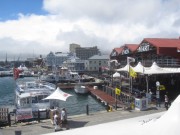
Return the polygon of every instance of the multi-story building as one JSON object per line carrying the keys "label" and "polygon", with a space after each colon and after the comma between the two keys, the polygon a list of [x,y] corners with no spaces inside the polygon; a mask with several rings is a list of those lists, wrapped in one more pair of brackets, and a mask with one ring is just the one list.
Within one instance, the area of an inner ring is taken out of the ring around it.
{"label": "multi-story building", "polygon": [[69,48],[69,52],[74,53],[76,53],[76,48],[80,48],[81,46],[78,44],[73,43],[71,44],[70,44]]}
{"label": "multi-story building", "polygon": [[68,69],[69,70],[77,72],[82,72],[86,70],[85,63],[86,65],[85,60],[82,60],[75,56],[75,55],[70,57],[65,61],[63,63],[63,67],[67,67]]}
{"label": "multi-story building", "polygon": [[95,47],[77,47],[75,50],[76,56],[82,60],[87,60],[91,57],[95,55],[99,54],[99,48],[98,50],[97,46],[93,46]]}
{"label": "multi-story building", "polygon": [[58,52],[54,54],[55,53],[51,52],[47,55],[46,60],[46,66],[52,67],[55,66],[62,66],[63,62],[67,60],[69,56],[69,53],[66,53]]}
{"label": "multi-story building", "polygon": [[99,54],[101,55],[95,55],[89,58],[88,61],[88,71],[96,71],[101,72],[103,68],[108,68],[109,66],[109,55],[103,55]]}
{"label": "multi-story building", "polygon": [[134,64],[136,65],[139,61],[140,62],[145,66],[147,67],[152,65],[153,62],[155,62],[161,67],[179,67],[180,65],[180,43],[180,39],[176,39],[158,38],[146,38],[139,44],[126,44],[118,48],[113,49],[113,50],[110,55],[111,59],[116,59],[122,65],[120,66],[125,66],[127,63],[127,57],[132,57],[136,60]]}

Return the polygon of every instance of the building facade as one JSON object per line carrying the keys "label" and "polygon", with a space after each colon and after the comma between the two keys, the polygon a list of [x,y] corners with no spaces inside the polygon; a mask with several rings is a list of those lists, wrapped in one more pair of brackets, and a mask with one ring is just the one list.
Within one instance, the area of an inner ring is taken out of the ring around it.
{"label": "building facade", "polygon": [[66,61],[63,62],[63,67],[67,67],[69,69],[67,70],[78,72],[82,72],[86,70],[85,64],[85,60],[82,60],[75,56],[73,56],[69,57]]}
{"label": "building facade", "polygon": [[109,68],[109,55],[95,55],[93,56],[88,59],[88,71],[101,72],[103,68]]}
{"label": "building facade", "polygon": [[82,60],[87,60],[94,55],[100,54],[99,53],[99,48],[98,50],[97,46],[93,46],[95,47],[79,47],[75,49],[76,56]]}
{"label": "building facade", "polygon": [[68,53],[63,53],[59,52],[55,53],[51,52],[46,56],[46,66],[50,67],[57,66],[62,66],[63,62],[67,60],[70,54]]}
{"label": "building facade", "polygon": [[136,62],[132,64],[136,65],[140,61],[143,65],[144,66],[148,67],[152,65],[153,62],[155,62],[161,67],[179,67],[180,65],[180,39],[175,39],[157,38],[144,38],[140,44],[126,44],[120,47],[121,48],[116,48],[111,52],[110,57],[111,59],[115,59],[120,63],[122,67],[126,65],[127,63],[127,57],[131,57],[135,58]]}
{"label": "building facade", "polygon": [[73,43],[69,45],[69,52],[74,53],[76,53],[76,48],[80,48],[81,46],[78,44]]}

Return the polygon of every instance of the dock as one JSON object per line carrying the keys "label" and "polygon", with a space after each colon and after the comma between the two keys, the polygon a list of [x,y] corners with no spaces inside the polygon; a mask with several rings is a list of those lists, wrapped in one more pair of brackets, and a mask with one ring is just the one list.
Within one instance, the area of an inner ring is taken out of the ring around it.
{"label": "dock", "polygon": [[101,100],[99,101],[105,104],[103,105],[108,105],[112,107],[115,107],[116,103],[118,108],[123,108],[125,106],[123,102],[117,99],[116,99],[112,96],[108,94],[103,91],[98,89],[94,89],[94,87],[87,86],[87,88],[91,94],[91,95],[95,97],[99,100]]}

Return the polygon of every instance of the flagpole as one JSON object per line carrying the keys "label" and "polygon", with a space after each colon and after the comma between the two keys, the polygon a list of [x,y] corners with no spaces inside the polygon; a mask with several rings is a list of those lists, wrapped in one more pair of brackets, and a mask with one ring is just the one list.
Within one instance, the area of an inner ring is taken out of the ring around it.
{"label": "flagpole", "polygon": [[129,73],[128,76],[129,74],[129,90],[132,94],[132,78],[130,74],[130,62],[135,62],[135,59],[131,57],[127,57],[127,61]]}

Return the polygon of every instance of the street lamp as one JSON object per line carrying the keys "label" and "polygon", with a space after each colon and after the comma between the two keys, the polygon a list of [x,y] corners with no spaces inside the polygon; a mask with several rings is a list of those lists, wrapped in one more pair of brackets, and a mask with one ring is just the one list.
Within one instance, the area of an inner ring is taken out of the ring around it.
{"label": "street lamp", "polygon": [[160,82],[158,81],[156,81],[156,106],[159,106],[160,108]]}

